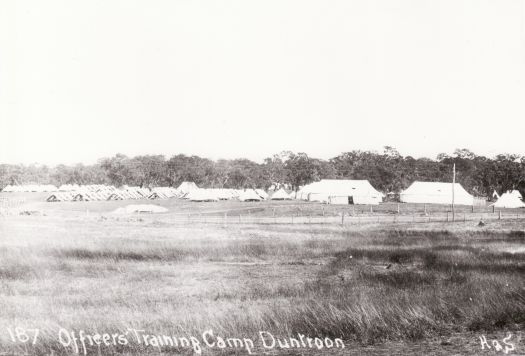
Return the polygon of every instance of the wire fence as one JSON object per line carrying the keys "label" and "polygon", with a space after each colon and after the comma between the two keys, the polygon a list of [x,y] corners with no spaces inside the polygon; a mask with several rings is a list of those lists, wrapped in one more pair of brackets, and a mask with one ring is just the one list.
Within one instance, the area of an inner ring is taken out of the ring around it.
{"label": "wire fence", "polygon": [[278,215],[266,217],[246,215],[239,214],[235,215],[224,214],[223,216],[200,214],[189,214],[185,217],[179,215],[169,219],[169,222],[187,224],[220,224],[224,225],[237,224],[325,224],[354,225],[380,223],[388,224],[403,223],[463,222],[474,222],[494,220],[525,220],[525,212],[511,213],[510,212],[504,213],[500,211],[495,213],[464,213],[428,214],[424,215],[418,214],[408,214],[398,215],[386,214],[364,215],[350,215],[343,213],[337,216],[310,216],[301,215],[279,216]]}
{"label": "wire fence", "polygon": [[[170,213],[154,215],[161,220],[168,222],[182,224],[220,224],[224,225],[237,224],[320,224],[343,225],[413,223],[454,222],[476,222],[488,220],[525,220],[525,209],[498,209],[493,206],[455,206],[453,215],[451,205],[443,204],[425,204],[388,202],[377,205],[334,205],[295,201],[277,203],[273,202],[253,203],[247,206],[238,202],[193,204],[183,201],[176,201],[176,205],[168,206]],[[23,215],[21,208],[27,201],[23,198],[10,198],[0,197],[0,217]],[[71,205],[64,205],[62,209],[73,214],[86,211],[86,216],[108,215],[108,212],[98,212],[87,203],[83,206],[78,209],[71,209]]]}

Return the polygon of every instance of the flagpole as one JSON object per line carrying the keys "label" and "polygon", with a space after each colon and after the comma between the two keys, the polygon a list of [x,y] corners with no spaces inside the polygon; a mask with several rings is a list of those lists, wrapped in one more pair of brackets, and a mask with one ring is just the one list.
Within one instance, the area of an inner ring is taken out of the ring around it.
{"label": "flagpole", "polygon": [[453,169],[453,175],[452,194],[452,220],[454,223],[455,219],[455,177],[456,175],[455,164],[454,162]]}

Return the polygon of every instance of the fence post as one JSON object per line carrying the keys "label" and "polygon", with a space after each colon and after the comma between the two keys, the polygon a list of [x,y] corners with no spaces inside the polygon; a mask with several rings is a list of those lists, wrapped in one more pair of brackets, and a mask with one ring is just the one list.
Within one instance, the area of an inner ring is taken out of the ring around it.
{"label": "fence post", "polygon": [[492,205],[492,213],[495,213],[495,207],[496,206]]}
{"label": "fence post", "polygon": [[501,211],[500,209],[499,212],[498,220],[501,220],[502,216]]}
{"label": "fence post", "polygon": [[341,225],[344,225],[344,212],[343,210],[341,217]]}
{"label": "fence post", "polygon": [[400,214],[400,205],[398,202],[397,207],[397,214]]}
{"label": "fence post", "polygon": [[424,207],[424,213],[427,214],[427,205],[425,202]]}
{"label": "fence post", "polygon": [[322,206],[322,215],[324,218],[325,215],[324,206]]}
{"label": "fence post", "polygon": [[370,213],[373,213],[373,207],[371,204],[370,209]]}

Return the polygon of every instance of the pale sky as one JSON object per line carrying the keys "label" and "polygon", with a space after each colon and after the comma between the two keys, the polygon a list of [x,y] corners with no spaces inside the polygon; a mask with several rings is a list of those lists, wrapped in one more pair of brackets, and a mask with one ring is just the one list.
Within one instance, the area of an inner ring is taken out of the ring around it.
{"label": "pale sky", "polygon": [[141,154],[195,154],[213,159],[245,157],[257,161],[285,149],[325,159],[353,149],[381,151],[384,145],[395,146],[403,155],[434,157],[441,152],[452,153],[455,148],[468,148],[479,154],[490,155],[506,152],[525,155],[525,5],[523,1],[397,0],[371,1],[274,0],[198,1],[193,0],[141,1],[80,1],[4,0],[0,2],[0,163],[93,163],[99,158],[121,153],[131,156]]}

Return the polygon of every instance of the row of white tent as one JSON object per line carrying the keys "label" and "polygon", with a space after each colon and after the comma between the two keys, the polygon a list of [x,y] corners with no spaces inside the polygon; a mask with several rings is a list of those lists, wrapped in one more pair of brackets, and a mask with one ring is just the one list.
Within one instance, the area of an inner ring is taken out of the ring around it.
{"label": "row of white tent", "polygon": [[[294,198],[304,200],[321,202],[329,204],[359,204],[376,205],[383,201],[384,194],[375,189],[367,180],[347,180],[325,179],[318,182],[312,183],[303,187],[296,193]],[[400,201],[406,203],[443,204],[451,204],[453,199],[455,204],[471,206],[475,204],[475,200],[474,196],[468,193],[459,183],[429,182],[425,182],[415,181],[408,188],[400,193]],[[503,194],[493,206],[497,207],[510,208],[525,207],[521,194],[516,190]]]}
{"label": "row of white tent", "polygon": [[243,190],[229,189],[195,189],[181,197],[190,201],[210,201],[229,200],[233,199],[241,201],[251,201],[274,200],[292,200],[291,196],[282,189],[275,192],[270,196],[263,189],[247,189]]}
{"label": "row of white tent", "polygon": [[67,184],[57,187],[54,185],[47,184],[47,185],[30,184],[26,185],[8,185],[2,189],[2,192],[62,192],[85,191],[85,190],[92,191],[96,191],[102,189],[117,189],[113,186],[101,185],[94,184],[92,185],[87,185]]}
{"label": "row of white tent", "polygon": [[[240,201],[281,200],[296,199],[334,204],[379,204],[384,199],[384,194],[375,189],[368,180],[345,180],[326,179],[303,186],[299,191],[288,194],[283,188],[279,189],[270,196],[262,189],[249,189],[243,190],[215,188],[210,189],[200,188],[193,182],[182,182],[178,188],[166,187],[157,187],[152,189],[126,186],[120,188],[104,185],[63,185],[58,188],[51,185],[6,186],[2,191],[7,192],[57,192],[48,198],[48,201],[108,200],[139,199],[166,199],[175,197],[195,201],[214,201],[235,199]],[[400,194],[400,201],[407,203],[450,204],[454,194],[454,203],[460,205],[474,205],[475,198],[464,189],[459,183],[425,182],[416,181]],[[502,194],[493,206],[504,208],[512,208],[525,207],[522,196],[516,189]]]}
{"label": "row of white tent", "polygon": [[59,191],[57,187],[53,185],[44,185],[30,184],[28,185],[8,185],[1,190],[3,192],[52,192]]}
{"label": "row of white tent", "polygon": [[72,201],[91,201],[114,200],[141,199],[147,198],[152,199],[156,199],[160,194],[162,198],[167,198],[163,190],[156,191],[156,190],[151,191],[147,188],[133,187],[123,187],[121,190],[114,187],[100,187],[96,189],[92,186],[84,186],[79,189],[72,191],[58,192],[54,193],[47,198],[47,202]]}
{"label": "row of white tent", "polygon": [[[460,184],[429,182],[414,182],[412,185],[400,194],[400,201],[408,203],[424,203],[447,204],[451,204],[453,197],[455,204],[473,206],[476,199],[464,189]],[[521,193],[517,190],[513,190],[505,193],[498,197],[497,201],[490,206],[501,208],[520,208],[525,207]]]}
{"label": "row of white tent", "polygon": [[[83,192],[87,191],[91,192],[95,192],[103,190],[106,191],[115,191],[120,189],[113,186],[100,184],[83,185],[73,184],[65,184],[58,187],[51,185],[45,185],[30,184],[26,185],[8,185],[1,190],[3,192]],[[186,193],[194,189],[199,189],[194,182],[183,182],[178,188],[166,187],[157,187],[150,190],[152,191],[164,191],[169,193],[175,190],[179,193]],[[123,186],[121,189],[127,190],[129,188],[135,189],[139,187],[133,187]],[[149,190],[148,188],[140,188],[145,189]]]}
{"label": "row of white tent", "polygon": [[166,199],[175,197],[192,201],[208,201],[231,200],[233,199],[241,201],[260,201],[268,199],[277,200],[287,200],[292,198],[283,190],[276,192],[270,198],[264,190],[260,189],[235,190],[233,189],[193,189],[186,193],[182,193],[175,188],[163,187],[155,188],[151,190],[137,187],[127,187],[124,189],[116,189],[95,191],[86,189],[74,191],[62,192],[58,192],[54,193],[47,198],[47,202],[74,201],[90,201],[113,200],[142,199]]}

